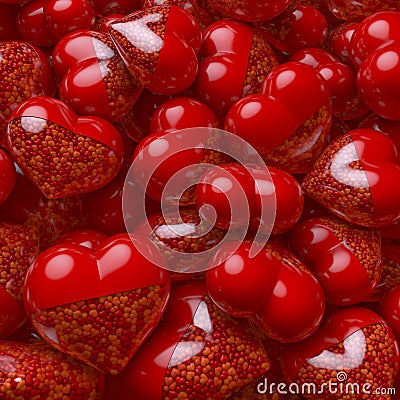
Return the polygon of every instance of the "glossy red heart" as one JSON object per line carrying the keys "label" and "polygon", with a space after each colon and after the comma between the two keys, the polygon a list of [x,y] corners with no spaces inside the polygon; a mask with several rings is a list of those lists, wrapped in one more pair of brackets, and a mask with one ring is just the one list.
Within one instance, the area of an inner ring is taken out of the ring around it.
{"label": "glossy red heart", "polygon": [[4,144],[6,140],[5,137],[8,118],[16,107],[25,100],[35,96],[42,96],[44,95],[51,96],[55,93],[56,87],[50,62],[44,53],[27,42],[19,41],[2,41],[0,44],[0,57],[2,60],[0,67],[0,97],[1,101],[0,112],[0,142]]}
{"label": "glossy red heart", "polygon": [[20,397],[25,399],[32,398],[41,399],[47,397],[53,397],[59,395],[69,399],[77,398],[94,400],[102,397],[104,386],[104,375],[99,371],[89,366],[83,364],[43,343],[30,344],[11,342],[0,342],[0,391],[6,398],[11,399]]}
{"label": "glossy red heart", "polygon": [[[290,173],[303,173],[308,171],[325,146],[331,122],[332,114],[331,94],[328,86],[324,79],[314,70],[310,67],[297,62],[288,62],[273,69],[262,84],[260,93],[274,98],[280,101],[294,118],[297,123],[297,127],[287,138],[279,137],[285,140],[264,158],[267,164],[284,170]],[[273,136],[272,132],[265,133]]]}
{"label": "glossy red heart", "polygon": [[266,335],[272,339],[284,342],[295,342],[303,340],[313,334],[321,323],[325,309],[325,297],[322,288],[310,271],[293,253],[283,246],[277,243],[271,242],[266,247],[268,262],[272,264],[277,263],[281,264],[281,269],[272,292],[269,297],[267,302],[263,309],[256,314],[253,319]]}
{"label": "glossy red heart", "polygon": [[199,71],[195,82],[191,90],[193,96],[208,105],[218,116],[223,117],[236,100],[248,94],[258,93],[262,82],[266,76],[278,63],[274,52],[256,29],[237,21],[222,20],[209,25],[205,31],[201,51],[203,58],[199,66]]}
{"label": "glossy red heart", "polygon": [[354,65],[359,66],[368,55],[382,45],[390,41],[396,41],[400,39],[400,14],[395,11],[382,11],[380,12],[372,13],[360,22],[355,29],[350,42],[350,54],[354,63]]}
{"label": "glossy red heart", "polygon": [[59,89],[59,98],[68,105],[79,115],[95,115],[112,122],[118,121],[121,117],[129,111],[141,93],[142,87],[131,75],[119,55],[110,35],[99,32],[82,30],[66,36],[58,43],[53,53],[54,60],[60,78],[61,72],[69,68],[63,76]]}
{"label": "glossy red heart", "polygon": [[173,94],[185,91],[193,82],[196,76],[198,65],[196,54],[200,48],[201,40],[201,30],[193,16],[180,7],[173,5],[161,5],[139,10],[111,24],[109,31],[120,53],[132,75],[143,85],[151,91],[162,94]]}
{"label": "glossy red heart", "polygon": [[[304,399],[311,400],[326,398],[337,399],[352,395],[348,385],[359,385],[360,394],[362,389],[367,390],[369,400],[377,400],[382,398],[380,394],[374,394],[375,388],[392,388],[398,371],[399,351],[395,336],[384,320],[372,311],[359,307],[341,308],[327,316],[323,324],[314,335],[302,342],[290,344],[285,347],[282,357],[282,364],[284,373],[288,382],[295,382],[302,387],[306,384],[315,385],[315,390],[319,395],[312,394],[304,394]],[[337,394],[331,393],[328,387],[329,382],[338,389]],[[346,387],[339,392],[339,383],[343,383]]]}
{"label": "glossy red heart", "polygon": [[291,248],[314,273],[324,289],[326,299],[329,303],[342,306],[355,304],[367,299],[379,282],[382,271],[382,264],[380,236],[379,232],[358,228],[341,220],[330,217],[312,219],[303,223],[295,228],[291,236]]}
{"label": "glossy red heart", "polygon": [[37,97],[24,101],[13,113],[9,120],[7,132],[7,140],[12,156],[23,172],[41,191],[47,198],[52,199],[85,193],[95,190],[105,185],[115,177],[121,165],[123,154],[123,142],[117,130],[108,122],[98,117],[78,117],[69,107],[59,100],[48,97]]}
{"label": "glossy red heart", "polygon": [[400,168],[397,163],[397,153],[394,143],[384,134],[371,129],[357,129],[348,132],[329,145],[302,182],[303,191],[335,214],[350,222],[369,227],[377,227],[389,224],[396,220],[400,215],[400,186],[392,183],[400,180]]}
{"label": "glossy red heart", "polygon": [[[200,280],[180,283],[173,287],[169,303],[162,321],[152,335],[121,374],[108,380],[105,400],[128,399],[134,396],[139,399],[158,400],[164,398],[177,398],[185,395],[189,398],[231,398],[260,377],[270,368],[269,359],[256,333],[247,320],[229,317],[213,303],[207,293],[204,282]],[[231,381],[237,384],[229,386]]]}
{"label": "glossy red heart", "polygon": [[[72,244],[62,244],[55,246],[40,254],[33,263],[26,280],[24,291],[25,308],[38,332],[49,342],[60,350],[102,370],[114,374],[121,371],[156,326],[164,311],[169,294],[169,278],[167,272],[151,263],[139,252],[127,234],[115,235],[104,242],[95,252],[83,246]],[[157,256],[157,248],[149,241],[150,250]],[[164,265],[160,256],[159,265]]]}

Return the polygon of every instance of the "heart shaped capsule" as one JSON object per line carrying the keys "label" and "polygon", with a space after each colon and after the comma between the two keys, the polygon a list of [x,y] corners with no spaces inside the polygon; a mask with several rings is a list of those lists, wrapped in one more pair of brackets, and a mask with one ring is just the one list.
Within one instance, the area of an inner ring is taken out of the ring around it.
{"label": "heart shaped capsule", "polygon": [[[24,293],[25,308],[34,326],[44,339],[60,350],[105,372],[116,374],[122,370],[155,327],[162,315],[169,295],[169,282],[168,273],[148,261],[136,248],[127,233],[111,237],[105,241],[94,251],[78,244],[61,244],[53,247],[42,253],[33,263],[25,282]],[[46,291],[41,290],[46,285]]]}
{"label": "heart shaped capsule", "polygon": [[369,227],[378,227],[391,223],[400,216],[400,187],[392,184],[400,178],[400,168],[397,164],[397,154],[395,146],[389,137],[384,134],[371,129],[357,129],[348,132],[329,145],[302,182],[303,191],[335,214],[353,223]]}
{"label": "heart shaped capsule", "polygon": [[200,47],[201,41],[201,30],[193,16],[180,7],[172,5],[163,5],[151,7],[134,12],[110,25],[109,31],[121,56],[133,76],[144,86],[151,91],[162,94],[173,94],[185,91],[193,82],[196,76],[198,65],[196,54]]}
{"label": "heart shaped capsule", "polygon": [[121,165],[123,154],[123,142],[117,130],[108,122],[98,117],[78,117],[69,107],[59,100],[40,96],[25,101],[15,110],[9,120],[7,130],[7,142],[12,156],[23,172],[40,190],[47,198],[52,199],[80,194],[95,190],[105,185],[115,177]]}

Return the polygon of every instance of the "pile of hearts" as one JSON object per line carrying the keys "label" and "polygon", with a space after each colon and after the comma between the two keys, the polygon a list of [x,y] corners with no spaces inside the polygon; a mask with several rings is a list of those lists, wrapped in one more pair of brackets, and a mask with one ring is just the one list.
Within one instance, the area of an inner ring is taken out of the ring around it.
{"label": "pile of hearts", "polygon": [[[400,3],[391,0],[0,0],[0,399],[33,400],[400,400]],[[368,392],[348,392],[348,388],[368,388]]]}

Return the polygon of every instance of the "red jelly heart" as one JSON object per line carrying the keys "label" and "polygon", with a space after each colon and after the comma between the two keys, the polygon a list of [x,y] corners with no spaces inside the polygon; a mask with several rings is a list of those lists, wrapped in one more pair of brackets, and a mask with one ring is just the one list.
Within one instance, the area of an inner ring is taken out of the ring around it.
{"label": "red jelly heart", "polygon": [[266,78],[261,88],[261,93],[275,98],[285,105],[299,125],[295,131],[269,155],[265,161],[270,165],[284,170],[290,173],[298,173],[307,172],[317,157],[321,154],[326,142],[331,122],[332,108],[329,89],[324,79],[310,67],[297,62],[289,62],[275,68]]}
{"label": "red jelly heart", "polygon": [[199,66],[199,72],[191,90],[194,96],[206,104],[219,116],[223,117],[235,101],[248,94],[258,93],[262,82],[267,75],[278,63],[274,53],[259,31],[244,23],[234,21],[220,20],[207,27],[205,32],[201,52],[204,57]]}
{"label": "red jelly heart", "polygon": [[0,301],[1,305],[0,310],[0,337],[3,338],[7,337],[22,325],[26,318],[23,308],[22,299],[23,286],[28,269],[35,258],[39,253],[39,233],[34,227],[27,225],[20,225],[2,222],[0,224]]}
{"label": "red jelly heart", "polygon": [[25,100],[35,96],[48,95],[53,95],[55,91],[55,84],[51,67],[48,58],[40,50],[25,42],[19,41],[5,41],[0,43],[0,97],[1,101],[0,110],[0,141],[4,144],[7,124],[7,121],[12,111],[21,103]]}
{"label": "red jelly heart", "polygon": [[330,11],[337,17],[343,20],[360,20],[371,15],[380,11],[389,10],[395,11],[400,9],[397,0],[330,0],[326,0],[326,3]]}
{"label": "red jelly heart", "polygon": [[230,315],[237,317],[251,317],[263,309],[269,298],[276,284],[282,265],[280,262],[275,262],[269,255],[267,251],[261,251],[254,257],[250,258],[249,254],[251,247],[251,243],[247,241],[240,244],[233,254],[223,262],[218,264],[218,258],[231,250],[237,243],[227,245],[218,250],[213,259],[213,263],[218,265],[214,268],[210,269],[206,274],[206,279],[207,289],[211,298],[219,307]]}
{"label": "red jelly heart", "polygon": [[59,91],[59,98],[68,105],[79,115],[95,115],[113,122],[118,120],[129,111],[141,93],[142,87],[134,79],[119,56],[109,34],[90,31],[81,31],[83,36],[81,41],[75,32],[72,37],[62,39],[53,53],[56,57],[58,65],[62,64],[64,69],[66,67],[62,60],[71,58],[70,46],[75,46],[82,42],[92,41],[92,46],[88,43],[88,52],[83,59],[71,66],[65,74],[60,84]]}
{"label": "red jelly heart", "polygon": [[28,344],[12,342],[0,342],[0,393],[8,399],[15,399],[19,398],[40,400],[51,397],[60,396],[66,399],[82,399],[95,400],[102,397],[104,386],[104,375],[96,369],[81,363],[57,351],[47,344]]}
{"label": "red jelly heart", "polygon": [[397,12],[385,11],[376,13],[366,18],[358,24],[351,38],[350,45],[352,58],[355,65],[359,66],[368,55],[382,45],[393,40],[400,40],[400,14]]}
{"label": "red jelly heart", "polygon": [[327,317],[323,324],[314,335],[302,342],[291,344],[285,347],[282,359],[283,370],[289,382],[296,382],[301,389],[305,384],[314,385],[315,389],[304,393],[303,397],[308,400],[317,400],[354,398],[354,393],[365,393],[369,400],[380,400],[388,396],[382,397],[376,389],[392,387],[398,372],[399,352],[397,343],[394,334],[383,319],[371,311],[360,307],[353,307],[338,310]]}
{"label": "red jelly heart", "polygon": [[12,156],[23,171],[41,191],[47,198],[51,199],[85,193],[95,190],[105,185],[115,177],[121,165],[123,153],[123,142],[118,132],[109,122],[97,117],[79,117],[66,105],[59,100],[48,97],[36,97],[26,101],[16,108],[9,120],[7,134],[7,140]]}
{"label": "red jelly heart", "polygon": [[282,13],[273,19],[262,23],[261,25],[262,31],[268,41],[275,48],[282,52],[291,54],[302,48],[313,47],[320,47],[326,39],[328,32],[328,25],[324,15],[315,8],[307,5],[298,5],[294,6],[290,6]]}
{"label": "red jelly heart", "polygon": [[[128,234],[114,236],[105,241],[95,252],[83,246],[72,244],[61,244],[53,247],[44,252],[34,261],[25,282],[24,295],[25,308],[38,332],[50,343],[57,348],[101,370],[114,374],[121,371],[155,327],[162,315],[169,295],[169,281],[167,272],[157,267],[142,256],[133,244]],[[44,284],[47,291],[42,290]]]}
{"label": "red jelly heart", "polygon": [[321,323],[325,308],[325,297],[322,288],[316,279],[301,261],[292,253],[282,246],[276,243],[268,243],[265,250],[269,261],[268,264],[274,264],[279,263],[281,267],[278,277],[265,305],[253,318],[255,322],[269,338],[284,342],[293,342],[303,340],[314,333]]}
{"label": "red jelly heart", "polygon": [[361,97],[370,108],[377,114],[385,118],[400,121],[400,102],[397,95],[400,88],[400,43],[397,41],[384,45],[371,53],[364,60],[358,69],[357,78],[357,83]]}
{"label": "red jelly heart", "polygon": [[156,6],[135,12],[110,25],[110,32],[121,55],[133,76],[143,85],[151,91],[162,94],[172,94],[182,92],[192,84],[196,76],[198,66],[196,53],[199,49],[201,40],[201,31],[197,22],[190,14],[179,7],[173,5],[169,6]]}
{"label": "red jelly heart", "polygon": [[271,19],[284,11],[290,3],[290,0],[268,0],[264,1],[252,0],[211,0],[210,5],[217,10],[222,12],[228,15],[232,18],[250,22],[263,21]]}
{"label": "red jelly heart", "polygon": [[291,238],[291,248],[312,270],[323,287],[328,303],[339,305],[352,305],[364,300],[370,295],[378,283],[382,273],[380,235],[378,231],[370,231],[355,227],[341,220],[326,217],[313,219],[303,223],[294,229]]}
{"label": "red jelly heart", "polygon": [[329,145],[302,182],[303,191],[335,214],[350,222],[369,227],[383,226],[391,223],[400,216],[400,188],[392,183],[400,179],[400,168],[397,164],[398,157],[394,144],[387,136],[372,129],[357,129],[348,132]]}
{"label": "red jelly heart", "polygon": [[219,309],[211,300],[202,281],[192,281],[190,282],[177,284],[173,290],[163,319],[153,334],[131,361],[123,373],[107,380],[105,400],[133,398],[157,400],[185,398],[190,399],[211,399],[221,400],[230,398],[263,375],[270,367],[268,357],[252,327],[247,320],[230,317]]}

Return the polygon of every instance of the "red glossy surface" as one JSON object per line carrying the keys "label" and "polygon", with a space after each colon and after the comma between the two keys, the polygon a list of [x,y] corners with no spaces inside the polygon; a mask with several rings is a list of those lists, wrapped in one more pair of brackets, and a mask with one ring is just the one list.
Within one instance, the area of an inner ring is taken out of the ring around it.
{"label": "red glossy surface", "polygon": [[[106,240],[102,244],[95,252],[85,247],[75,244],[59,244],[41,253],[35,260],[27,276],[24,291],[24,301],[27,312],[34,312],[55,306],[79,301],[158,284],[165,284],[169,282],[168,272],[149,262],[135,247],[127,234],[114,235]],[[148,251],[158,252],[157,248],[149,241],[148,246],[153,248]],[[41,290],[46,285],[46,291]],[[162,266],[161,257],[159,261]]]}
{"label": "red glossy surface", "polygon": [[195,99],[187,97],[177,97],[164,102],[155,110],[150,123],[150,131],[153,132],[173,130],[195,127],[216,127],[217,123],[217,118],[211,109],[199,101]]}
{"label": "red glossy surface", "polygon": [[[70,67],[75,65],[80,61],[98,57],[99,50],[104,49],[105,45],[103,42],[106,37],[101,33],[85,29],[83,30],[78,30],[68,34],[59,41],[53,50],[52,61],[55,75],[60,82]],[[111,58],[113,55],[110,51],[106,52],[107,58]]]}
{"label": "red glossy surface", "polygon": [[273,19],[262,23],[261,26],[263,33],[270,44],[280,51],[291,54],[302,48],[316,47],[320,47],[326,39],[328,32],[328,25],[324,15],[315,8],[308,5],[293,5],[287,9],[282,13]]}
{"label": "red glossy surface", "polygon": [[373,129],[379,132],[385,133],[392,139],[396,146],[398,154],[400,158],[400,121],[395,121],[386,119],[376,114],[372,113],[365,118],[360,123],[358,127],[363,128]]}
{"label": "red glossy surface", "polygon": [[308,65],[312,67],[317,67],[319,64],[333,62],[337,61],[335,57],[330,53],[320,48],[307,48],[299,50],[292,55],[291,54],[290,61],[293,62],[299,62]]}
{"label": "red glossy surface", "polygon": [[53,45],[57,43],[57,40],[49,35],[45,22],[45,20],[43,8],[47,1],[48,0],[34,0],[24,5],[18,13],[17,22],[18,32],[24,40],[36,46],[44,47]]}
{"label": "red glossy surface", "polygon": [[274,150],[293,134],[300,122],[287,106],[281,101],[271,96],[262,94],[254,94],[245,97],[236,102],[229,110],[225,120],[224,129],[237,135],[253,146],[264,159]]}
{"label": "red glossy surface", "polygon": [[383,317],[394,331],[397,337],[400,338],[400,286],[398,286],[386,293],[384,295],[380,300],[378,309],[378,313]]}
{"label": "red glossy surface", "polygon": [[[364,300],[370,295],[378,283],[382,272],[380,237],[378,231],[369,231],[353,228],[349,224],[330,218],[317,218],[304,222],[295,228],[291,235],[291,248],[313,271],[324,289],[327,301],[332,304],[341,305],[352,305]],[[364,250],[363,243],[368,243],[368,248]]]}
{"label": "red glossy surface", "polygon": [[291,252],[280,245],[276,244],[269,244],[266,249],[267,259],[273,264],[279,262],[281,263],[281,268],[274,288],[265,306],[253,317],[254,321],[263,331],[269,338],[283,342],[294,342],[303,340],[315,332],[322,320],[325,309],[325,299],[323,290],[317,280],[297,258]]}
{"label": "red glossy surface", "polygon": [[[201,216],[207,221],[222,229],[226,229],[244,226],[249,223],[250,217],[254,208],[254,181],[248,170],[243,165],[237,164],[211,168],[202,176],[196,186],[195,197],[196,195],[196,205],[199,210]],[[213,211],[211,213],[207,207],[212,207]]]}
{"label": "red glossy surface", "polygon": [[6,151],[0,148],[0,204],[4,203],[4,202],[8,197],[11,193],[14,187],[16,180],[16,172],[14,164],[9,155]]}
{"label": "red glossy surface", "polygon": [[351,53],[352,58],[355,65],[359,66],[368,55],[383,44],[393,40],[400,40],[400,15],[398,12],[384,11],[373,14],[369,16],[359,23],[352,36],[350,41]]}
{"label": "red glossy surface", "polygon": [[228,15],[232,18],[250,22],[263,21],[268,20],[280,14],[289,6],[290,2],[289,0],[269,0],[265,1],[253,0],[247,0],[243,2],[240,2],[236,0],[227,1],[215,0],[211,0],[210,5],[215,9]]}
{"label": "red glossy surface", "polygon": [[[249,242],[243,242],[238,248],[228,259],[206,273],[206,283],[209,294],[213,301],[222,309],[230,315],[240,317],[251,317],[261,310],[268,301],[277,282],[282,266],[281,262],[268,256],[267,252],[262,251],[258,253],[256,257],[250,258],[249,253],[251,246]],[[219,257],[230,250],[231,244],[218,250],[213,259],[212,263],[215,264]]]}
{"label": "red glossy surface", "polygon": [[397,95],[400,88],[400,45],[398,41],[394,41],[393,43],[389,43],[369,54],[363,61],[358,70],[357,79],[357,83],[361,98],[375,113],[385,118],[400,121],[400,101]]}
{"label": "red glossy surface", "polygon": [[[282,356],[283,370],[286,377],[291,383],[293,381],[299,368],[309,359],[320,354],[323,350],[342,342],[348,337],[360,329],[372,324],[386,324],[382,318],[373,312],[364,308],[358,307],[351,307],[338,310],[328,315],[319,329],[313,336],[299,343],[294,343],[286,346]],[[358,367],[359,365],[350,366],[349,364],[350,369]],[[353,351],[357,350],[352,347]]]}
{"label": "red glossy surface", "polygon": [[73,230],[68,233],[62,237],[57,241],[57,244],[64,244],[68,243],[75,244],[86,247],[92,250],[97,250],[100,246],[107,238],[105,234],[99,231],[88,229],[81,229],[79,230]]}
{"label": "red glossy surface", "polygon": [[53,39],[57,41],[61,39],[70,32],[80,29],[90,29],[94,27],[95,21],[95,14],[88,0],[47,0],[43,8],[46,27],[49,34]]}
{"label": "red glossy surface", "polygon": [[108,61],[100,61],[93,57],[92,59],[84,60],[70,67],[63,79],[60,85],[59,92],[59,96],[61,100],[72,108],[79,115],[96,115],[108,119],[112,111],[103,80],[104,72],[109,73]]}
{"label": "red glossy surface", "polygon": [[108,33],[108,32],[110,25],[114,23],[121,18],[125,16],[125,14],[110,14],[96,21],[95,30],[96,30],[103,33]]}
{"label": "red glossy surface", "polygon": [[[150,135],[137,146],[133,159],[135,160],[133,174],[138,185],[145,191],[148,196],[157,201],[166,200],[168,201],[179,200],[180,193],[174,192],[173,188],[168,192],[162,193],[166,184],[174,174],[191,165],[197,165],[200,161],[203,153],[206,137],[203,138],[203,141],[198,143],[198,147],[193,147],[193,141],[189,135],[185,134],[179,134],[177,139],[176,135],[168,136],[168,132],[157,132]],[[183,151],[186,142],[188,149]],[[147,182],[148,177],[152,178]]]}
{"label": "red glossy surface", "polygon": [[[311,117],[319,108],[328,103],[330,94],[329,88],[324,82],[323,78],[311,68],[298,62],[289,62],[274,69],[268,76],[264,82],[261,89],[261,93],[269,95],[283,102],[290,111],[297,121],[304,121]],[[307,101],[299,101],[300,97],[307,95]]]}

